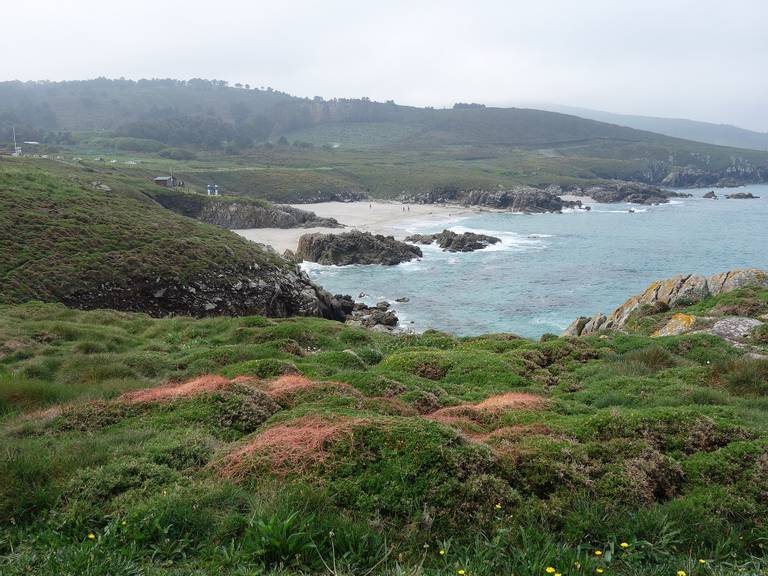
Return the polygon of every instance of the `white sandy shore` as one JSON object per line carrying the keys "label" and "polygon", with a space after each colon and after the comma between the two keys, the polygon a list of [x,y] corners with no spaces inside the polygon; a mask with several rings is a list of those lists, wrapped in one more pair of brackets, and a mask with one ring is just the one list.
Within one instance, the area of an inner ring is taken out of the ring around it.
{"label": "white sandy shore", "polygon": [[586,196],[581,196],[569,194],[558,195],[563,201],[580,201],[584,204],[590,204],[595,202],[592,197]]}
{"label": "white sandy shore", "polygon": [[327,202],[311,204],[296,204],[295,207],[314,212],[320,217],[335,218],[339,223],[344,224],[346,228],[323,228],[319,227],[283,229],[273,228],[260,228],[233,231],[248,239],[273,246],[280,254],[287,249],[295,250],[301,235],[314,232],[341,233],[354,229],[393,236],[397,239],[402,239],[410,233],[411,226],[433,220],[437,222],[475,214],[481,210],[458,206],[434,205],[422,205],[381,202]]}

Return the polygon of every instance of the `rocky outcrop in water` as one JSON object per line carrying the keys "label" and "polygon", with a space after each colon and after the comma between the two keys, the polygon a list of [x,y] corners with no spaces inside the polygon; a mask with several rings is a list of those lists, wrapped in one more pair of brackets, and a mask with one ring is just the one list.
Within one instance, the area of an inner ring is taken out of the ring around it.
{"label": "rocky outcrop in water", "polygon": [[300,237],[296,253],[297,259],[329,265],[374,264],[394,265],[423,256],[421,250],[415,246],[395,240],[392,236],[374,235],[368,232],[352,231],[344,234],[324,234],[320,233],[306,234]]}
{"label": "rocky outcrop in water", "polygon": [[590,197],[595,201],[601,203],[617,203],[622,202],[649,205],[667,203],[671,197],[689,197],[690,195],[662,189],[658,187],[636,182],[629,182],[617,181],[612,183],[580,189],[571,193]]}
{"label": "rocky outcrop in water", "polygon": [[274,204],[256,199],[221,197],[212,197],[172,190],[153,190],[145,193],[162,206],[179,214],[229,229],[268,228],[292,228],[309,226],[318,227],[339,227],[341,226],[334,218],[321,218],[312,212],[285,205]]}
{"label": "rocky outcrop in water", "polygon": [[642,294],[631,297],[609,315],[599,314],[592,317],[579,317],[565,330],[564,335],[577,336],[589,335],[605,330],[620,330],[633,312],[644,306],[650,306],[659,310],[685,306],[702,300],[711,296],[715,296],[748,286],[768,287],[768,272],[756,269],[742,269],[708,276],[690,275],[679,275],[666,280],[654,282]]}
{"label": "rocky outcrop in water", "polygon": [[435,242],[443,251],[454,252],[468,252],[482,249],[501,241],[499,238],[491,236],[473,233],[474,232],[457,233],[446,229],[439,233],[433,234],[417,234],[406,237],[404,241],[425,245],[429,245]]}
{"label": "rocky outcrop in water", "polygon": [[751,193],[736,193],[734,194],[726,195],[727,200],[728,199],[759,199],[759,197],[754,195]]}
{"label": "rocky outcrop in water", "polygon": [[703,198],[708,199],[718,199],[718,198],[717,194],[713,191],[709,191],[703,195]]}
{"label": "rocky outcrop in water", "polygon": [[400,200],[406,202],[421,204],[455,203],[467,206],[478,206],[524,213],[560,212],[565,208],[572,208],[582,205],[577,201],[569,201],[561,199],[558,195],[560,187],[550,187],[546,189],[539,189],[528,186],[518,186],[507,190],[461,190],[453,188],[436,189],[426,193],[401,195]]}

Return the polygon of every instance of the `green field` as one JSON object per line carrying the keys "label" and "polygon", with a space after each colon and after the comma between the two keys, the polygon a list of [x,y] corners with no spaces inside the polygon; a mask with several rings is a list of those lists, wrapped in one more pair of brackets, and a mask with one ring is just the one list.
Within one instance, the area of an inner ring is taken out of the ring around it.
{"label": "green field", "polygon": [[[716,337],[696,334],[654,339],[644,335],[668,316],[640,315],[631,323],[637,333],[576,339],[545,337],[540,343],[505,335],[458,338],[436,332],[399,336],[383,335],[318,319],[269,320],[264,318],[166,319],[106,311],[80,312],[59,305],[30,303],[0,309],[0,373],[0,573],[7,574],[255,574],[266,573],[543,575],[550,566],[562,574],[689,575],[763,574],[768,567],[765,553],[768,476],[767,361],[751,359]],[[743,290],[697,305],[692,311],[714,315],[738,308],[760,314],[768,307],[768,291]],[[758,332],[753,345],[765,351],[768,341]],[[144,393],[136,389],[192,381]]]}

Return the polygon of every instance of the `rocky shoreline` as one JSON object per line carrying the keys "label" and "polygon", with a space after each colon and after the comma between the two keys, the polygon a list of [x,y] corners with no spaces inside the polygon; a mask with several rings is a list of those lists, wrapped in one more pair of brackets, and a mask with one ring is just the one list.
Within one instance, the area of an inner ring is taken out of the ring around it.
{"label": "rocky shoreline", "polygon": [[600,313],[590,317],[579,317],[562,333],[567,336],[589,336],[608,330],[621,330],[633,314],[642,309],[656,313],[697,303],[709,297],[722,294],[748,286],[768,287],[768,272],[757,269],[743,269],[708,276],[692,275],[678,275],[666,280],[654,282],[641,294],[633,296],[627,300],[609,315]]}
{"label": "rocky shoreline", "polygon": [[511,189],[491,191],[485,190],[462,190],[455,188],[437,189],[429,192],[416,194],[401,194],[399,201],[420,204],[448,204],[453,203],[465,206],[477,206],[523,213],[557,213],[567,209],[587,209],[579,199],[571,199],[567,197],[579,197],[590,198],[597,203],[630,203],[648,205],[668,203],[671,198],[690,197],[690,194],[676,192],[640,182],[614,181],[604,184],[586,187],[550,185],[544,188],[537,188],[529,186],[517,186]]}
{"label": "rocky shoreline", "polygon": [[315,213],[287,205],[275,204],[256,199],[221,197],[212,197],[191,193],[172,190],[159,190],[144,193],[150,198],[165,208],[179,214],[228,229],[279,228],[318,227],[337,228],[342,226],[335,218],[320,218]]}

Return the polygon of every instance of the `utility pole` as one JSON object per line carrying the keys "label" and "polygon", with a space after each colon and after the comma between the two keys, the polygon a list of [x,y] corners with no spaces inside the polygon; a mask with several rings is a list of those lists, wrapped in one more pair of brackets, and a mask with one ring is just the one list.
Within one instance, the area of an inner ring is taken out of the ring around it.
{"label": "utility pole", "polygon": [[16,135],[15,130],[15,124],[12,128],[13,134],[14,148],[13,157],[17,157],[21,156],[22,150],[17,145]]}

